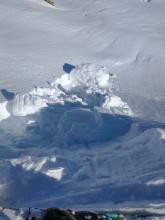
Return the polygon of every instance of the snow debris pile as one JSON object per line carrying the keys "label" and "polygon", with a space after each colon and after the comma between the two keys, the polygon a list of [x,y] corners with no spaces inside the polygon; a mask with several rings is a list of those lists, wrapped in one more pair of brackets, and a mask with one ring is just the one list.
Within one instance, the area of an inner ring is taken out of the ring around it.
{"label": "snow debris pile", "polygon": [[26,94],[17,94],[13,101],[13,107],[12,113],[17,116],[23,116],[34,113],[38,111],[42,108],[47,106],[47,104],[52,103],[59,103],[64,105],[66,101],[67,102],[78,102],[85,107],[85,105],[93,108],[95,107],[99,107],[111,113],[116,114],[130,115],[132,113],[128,105],[119,98],[121,97],[114,96],[112,92],[113,86],[114,77],[105,67],[98,65],[92,64],[86,63],[88,64],[81,64],[77,66],[72,70],[70,74],[65,73],[60,77],[54,80],[49,87],[36,87],[30,92]]}

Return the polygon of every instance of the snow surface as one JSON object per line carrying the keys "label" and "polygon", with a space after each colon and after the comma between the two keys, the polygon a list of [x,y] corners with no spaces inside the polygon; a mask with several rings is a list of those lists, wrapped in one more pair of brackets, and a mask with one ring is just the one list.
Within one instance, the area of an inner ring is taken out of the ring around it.
{"label": "snow surface", "polygon": [[20,210],[2,209],[0,213],[0,219],[20,219],[26,212],[27,207],[38,207],[59,206],[67,208],[86,208],[90,209],[115,207],[122,208],[141,207],[164,210],[165,186],[164,160],[165,148],[165,89],[164,85],[165,53],[165,2],[161,0],[144,1],[140,0],[56,0],[55,8],[40,0],[8,0],[0,2],[0,26],[1,30],[0,39],[0,87],[1,91],[0,118],[0,206],[22,208],[22,214]]}

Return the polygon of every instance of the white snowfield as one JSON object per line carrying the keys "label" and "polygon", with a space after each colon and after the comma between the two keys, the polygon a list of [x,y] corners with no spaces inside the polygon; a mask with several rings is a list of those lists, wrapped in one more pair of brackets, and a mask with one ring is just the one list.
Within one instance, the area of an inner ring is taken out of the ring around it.
{"label": "white snowfield", "polygon": [[[44,207],[59,206],[65,208],[102,208],[117,207],[125,209],[143,207],[155,210],[159,208],[163,213],[165,205],[165,174],[164,170],[165,140],[165,18],[165,0],[56,0],[54,7],[41,0],[8,0],[0,2],[0,135],[0,204],[2,208],[0,212],[0,219],[23,219],[27,213],[26,207]],[[3,209],[3,207],[24,208],[17,210]]]}

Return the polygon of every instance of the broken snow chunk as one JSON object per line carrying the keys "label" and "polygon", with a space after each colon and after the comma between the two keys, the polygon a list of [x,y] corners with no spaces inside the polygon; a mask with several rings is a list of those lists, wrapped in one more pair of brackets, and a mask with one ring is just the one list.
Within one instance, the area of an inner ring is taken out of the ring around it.
{"label": "broken snow chunk", "polygon": [[109,113],[113,113],[123,115],[132,115],[132,112],[130,108],[127,103],[122,101],[120,97],[113,95],[112,96],[108,97],[110,96],[106,96],[105,103],[104,101],[103,108],[107,110],[108,110]]}

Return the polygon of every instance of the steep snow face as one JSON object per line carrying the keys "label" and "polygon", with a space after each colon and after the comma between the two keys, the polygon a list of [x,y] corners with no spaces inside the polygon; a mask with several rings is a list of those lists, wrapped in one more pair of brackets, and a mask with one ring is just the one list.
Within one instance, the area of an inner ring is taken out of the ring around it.
{"label": "steep snow face", "polygon": [[8,102],[6,101],[2,103],[0,103],[0,121],[1,121],[8,118],[10,115],[10,114],[7,109],[7,106]]}
{"label": "steep snow face", "polygon": [[41,96],[37,95],[35,95],[27,94],[23,95],[17,94],[13,102],[13,108],[12,113],[17,116],[25,116],[29,114],[32,114],[38,111],[42,108],[47,106],[44,100]]}
{"label": "steep snow face", "polygon": [[52,82],[50,87],[37,87],[30,92],[23,95],[19,94],[14,98],[13,103],[13,108],[12,113],[17,116],[23,116],[34,113],[38,111],[42,108],[47,106],[48,103],[63,103],[67,101],[74,102],[79,102],[84,105],[89,106],[96,107],[100,107],[112,113],[117,114],[122,114],[131,115],[132,113],[127,103],[123,102],[120,97],[114,96],[112,91],[114,84],[114,77],[105,67],[97,65],[86,63],[88,64],[81,64],[77,66],[72,70],[70,74],[64,74],[60,77],[56,79]]}

